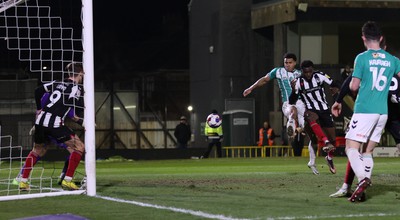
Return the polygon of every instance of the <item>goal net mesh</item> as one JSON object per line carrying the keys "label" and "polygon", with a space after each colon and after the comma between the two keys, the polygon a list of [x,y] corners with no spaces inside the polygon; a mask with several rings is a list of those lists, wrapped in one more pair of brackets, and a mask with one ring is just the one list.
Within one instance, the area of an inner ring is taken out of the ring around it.
{"label": "goal net mesh", "polygon": [[[80,8],[73,13],[75,17],[74,20],[78,20],[79,24],[72,22],[71,19],[64,22],[61,13],[61,1],[57,1],[39,0],[0,0],[0,37],[4,42],[8,50],[17,52],[19,60],[26,63],[29,67],[30,72],[40,79],[42,83],[47,83],[55,80],[62,81],[67,76],[65,68],[71,62],[78,63],[82,63],[83,52],[82,41],[81,2],[78,2]],[[30,194],[43,194],[55,192],[62,192],[55,179],[59,175],[54,173],[56,169],[44,163],[37,164],[32,170],[31,175],[28,181],[32,186],[30,192],[20,192],[15,182],[25,160],[22,155],[22,147],[16,147],[12,145],[12,136],[1,136],[0,143],[0,200],[19,198],[23,195]],[[83,179],[84,174],[79,174],[77,178]],[[75,108],[83,108],[83,106],[72,106]],[[51,10],[55,6],[58,10]],[[34,108],[31,113],[34,114]]]}

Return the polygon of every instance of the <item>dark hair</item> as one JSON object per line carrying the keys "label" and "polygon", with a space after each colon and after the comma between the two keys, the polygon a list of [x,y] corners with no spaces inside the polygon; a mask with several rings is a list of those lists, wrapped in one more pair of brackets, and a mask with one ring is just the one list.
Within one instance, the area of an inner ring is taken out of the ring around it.
{"label": "dark hair", "polygon": [[314,65],[312,61],[310,60],[305,60],[301,63],[300,67],[303,69],[303,68],[314,67]]}
{"label": "dark hair", "polygon": [[294,60],[295,61],[297,61],[297,58],[295,54],[293,53],[288,53],[284,54],[283,58],[286,59],[290,59],[290,58]]}
{"label": "dark hair", "polygon": [[73,62],[72,62],[68,64],[65,69],[68,73],[69,76],[72,76],[80,73],[83,72],[83,68],[82,64]]}
{"label": "dark hair", "polygon": [[211,113],[216,114],[218,114],[218,111],[214,109],[211,111]]}
{"label": "dark hair", "polygon": [[381,35],[382,37],[382,32],[379,26],[376,22],[372,21],[367,21],[362,27],[362,34],[366,39],[371,40],[378,40],[379,42]]}

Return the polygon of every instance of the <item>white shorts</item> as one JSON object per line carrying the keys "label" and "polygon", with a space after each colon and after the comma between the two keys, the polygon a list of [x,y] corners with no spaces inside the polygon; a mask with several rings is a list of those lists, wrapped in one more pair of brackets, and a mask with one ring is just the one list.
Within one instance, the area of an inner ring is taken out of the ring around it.
{"label": "white shorts", "polygon": [[358,113],[354,113],[349,124],[347,133],[345,137],[348,139],[360,142],[365,143],[369,140],[379,143],[384,128],[387,120],[387,115],[374,114]]}
{"label": "white shorts", "polygon": [[298,115],[299,116],[303,117],[304,115],[305,110],[305,106],[303,102],[300,100],[296,100],[298,101],[294,104],[296,105],[290,105],[288,101],[285,101],[282,106],[282,111],[286,118],[289,118],[291,112],[291,108],[292,106],[296,107]]}

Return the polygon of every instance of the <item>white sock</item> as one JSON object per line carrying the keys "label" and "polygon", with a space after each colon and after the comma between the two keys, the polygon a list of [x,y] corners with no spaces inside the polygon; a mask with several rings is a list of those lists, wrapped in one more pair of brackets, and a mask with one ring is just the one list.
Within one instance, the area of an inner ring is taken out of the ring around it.
{"label": "white sock", "polygon": [[315,160],[316,156],[314,150],[312,146],[312,142],[310,140],[309,142],[308,148],[309,152],[310,163],[309,161],[309,163],[313,165],[315,164]]}
{"label": "white sock", "polygon": [[65,181],[70,182],[72,179],[72,177],[66,176],[64,178]]}
{"label": "white sock", "polygon": [[293,120],[293,113],[290,113],[288,118],[288,122],[292,120]]}
{"label": "white sock", "polygon": [[359,153],[358,149],[354,148],[350,148],[345,151],[350,162],[351,166],[357,177],[359,183],[364,177],[365,179],[365,168],[362,155]]}
{"label": "white sock", "polygon": [[343,183],[342,187],[340,189],[344,191],[347,191],[349,187],[347,183]]}
{"label": "white sock", "polygon": [[299,128],[300,126],[303,130],[304,126],[304,116],[299,114],[298,115],[298,122]]}
{"label": "white sock", "polygon": [[371,178],[372,172],[374,164],[373,158],[371,154],[369,153],[364,153],[363,156],[364,160],[365,172],[365,176],[369,178],[370,180]]}

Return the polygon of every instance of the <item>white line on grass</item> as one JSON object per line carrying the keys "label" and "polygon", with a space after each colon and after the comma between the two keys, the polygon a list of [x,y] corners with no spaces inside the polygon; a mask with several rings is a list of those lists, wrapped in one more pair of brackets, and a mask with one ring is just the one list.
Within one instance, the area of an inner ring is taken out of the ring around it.
{"label": "white line on grass", "polygon": [[376,217],[399,216],[397,215],[399,214],[383,213],[376,213],[372,214],[357,214],[339,215],[320,216],[312,216],[294,217],[295,216],[289,217],[291,216],[283,217],[269,218],[267,219],[274,220],[287,220],[306,219],[328,219],[345,218],[349,218],[353,217],[357,218]]}
{"label": "white line on grass", "polygon": [[101,196],[96,196],[96,197],[107,200],[112,201],[131,204],[139,206],[153,208],[167,210],[188,214],[205,218],[213,219],[226,220],[249,220],[247,219],[242,219],[230,217],[222,215],[218,215],[206,213],[201,211],[197,211],[186,209],[178,208],[174,207],[170,207],[152,204],[139,202],[136,201],[126,200],[116,198]]}
{"label": "white line on grass", "polygon": [[[188,214],[205,218],[213,219],[226,220],[252,220],[250,219],[243,219],[225,216],[223,215],[218,215],[207,213],[200,211],[196,211],[192,210],[173,207],[164,206],[152,204],[139,202],[130,200],[126,200],[98,195],[95,197],[107,200],[112,201],[131,204],[143,207],[146,207],[167,210]],[[266,220],[289,220],[310,219],[321,219],[344,218],[349,218],[354,217],[358,218],[373,217],[397,216],[399,214],[389,213],[375,213],[373,214],[356,214],[340,215],[318,216],[294,216],[272,217],[267,217]],[[266,219],[264,218],[255,218],[258,219]]]}

